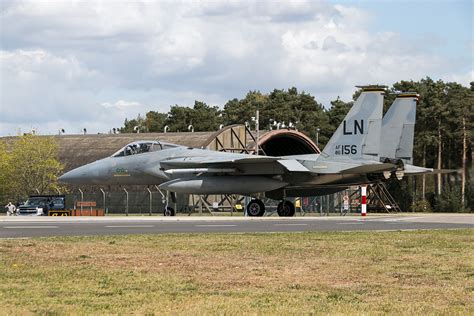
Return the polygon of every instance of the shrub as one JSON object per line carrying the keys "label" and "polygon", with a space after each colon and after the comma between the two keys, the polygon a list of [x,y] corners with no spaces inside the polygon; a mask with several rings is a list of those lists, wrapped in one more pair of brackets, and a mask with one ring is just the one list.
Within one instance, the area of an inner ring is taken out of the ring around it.
{"label": "shrub", "polygon": [[411,206],[411,211],[414,212],[432,212],[432,209],[430,203],[426,200],[418,200],[420,201],[415,201]]}

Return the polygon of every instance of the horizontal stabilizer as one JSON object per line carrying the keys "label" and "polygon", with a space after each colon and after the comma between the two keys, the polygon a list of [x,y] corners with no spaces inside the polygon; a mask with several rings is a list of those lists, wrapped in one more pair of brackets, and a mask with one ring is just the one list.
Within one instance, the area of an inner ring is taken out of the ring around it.
{"label": "horizontal stabilizer", "polygon": [[353,174],[374,173],[394,170],[398,167],[396,165],[389,163],[383,163],[381,164],[369,164],[358,166],[356,167],[343,170],[339,173],[348,174]]}
{"label": "horizontal stabilizer", "polygon": [[407,164],[405,165],[404,166],[404,171],[405,175],[413,175],[430,174],[434,173],[432,168],[426,168]]}
{"label": "horizontal stabilizer", "polygon": [[404,167],[404,171],[405,175],[412,175],[433,174],[441,174],[454,173],[459,171],[455,169],[439,169],[427,168],[411,165],[405,165]]}

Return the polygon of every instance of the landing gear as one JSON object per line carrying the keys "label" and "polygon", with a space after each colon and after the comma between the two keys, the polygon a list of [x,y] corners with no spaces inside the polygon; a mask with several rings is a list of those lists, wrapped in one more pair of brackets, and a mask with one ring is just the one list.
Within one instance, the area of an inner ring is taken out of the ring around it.
{"label": "landing gear", "polygon": [[166,207],[164,211],[164,216],[175,216],[175,210],[171,207]]}
{"label": "landing gear", "polygon": [[265,211],[265,207],[264,203],[260,200],[258,199],[254,199],[250,201],[247,206],[247,212],[248,216],[255,217],[260,217],[264,215]]}
{"label": "landing gear", "polygon": [[291,202],[287,200],[283,200],[285,201],[280,202],[277,207],[277,212],[280,217],[293,217],[295,214],[295,208],[292,202]]}
{"label": "landing gear", "polygon": [[[165,208],[163,212],[163,215],[166,216],[175,216],[175,211],[172,207],[168,206],[169,204],[169,196],[168,191],[166,191],[166,195],[156,186],[155,186],[162,196],[162,203],[165,204]],[[171,194],[171,198],[174,203],[176,202],[176,196],[174,192],[170,192]]]}

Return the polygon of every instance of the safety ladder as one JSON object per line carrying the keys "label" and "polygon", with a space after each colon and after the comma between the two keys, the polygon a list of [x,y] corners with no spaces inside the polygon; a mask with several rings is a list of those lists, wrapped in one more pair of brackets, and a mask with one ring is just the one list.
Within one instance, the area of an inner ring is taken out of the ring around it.
{"label": "safety ladder", "polygon": [[388,213],[395,212],[402,212],[399,206],[395,200],[386,187],[384,183],[375,183],[377,184],[372,184],[368,186],[367,195],[367,200],[368,208],[374,210],[384,210]]}

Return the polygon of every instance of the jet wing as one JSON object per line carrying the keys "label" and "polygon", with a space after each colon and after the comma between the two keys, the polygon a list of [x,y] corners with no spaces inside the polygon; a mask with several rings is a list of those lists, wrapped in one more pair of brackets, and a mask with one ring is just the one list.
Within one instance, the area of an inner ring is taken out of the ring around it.
{"label": "jet wing", "polygon": [[161,166],[166,169],[170,167],[181,167],[185,168],[192,167],[198,167],[214,165],[219,164],[235,164],[254,163],[256,164],[261,163],[276,162],[279,158],[260,156],[256,156],[254,157],[241,157],[237,158],[221,157],[183,157],[162,161],[160,162]]}
{"label": "jet wing", "polygon": [[193,157],[175,158],[160,162],[161,167],[166,171],[171,170],[175,173],[183,173],[192,172],[196,173],[197,169],[201,173],[229,173],[252,174],[281,174],[286,172],[310,172],[308,169],[295,159],[283,159],[276,157],[257,156],[253,157]]}

